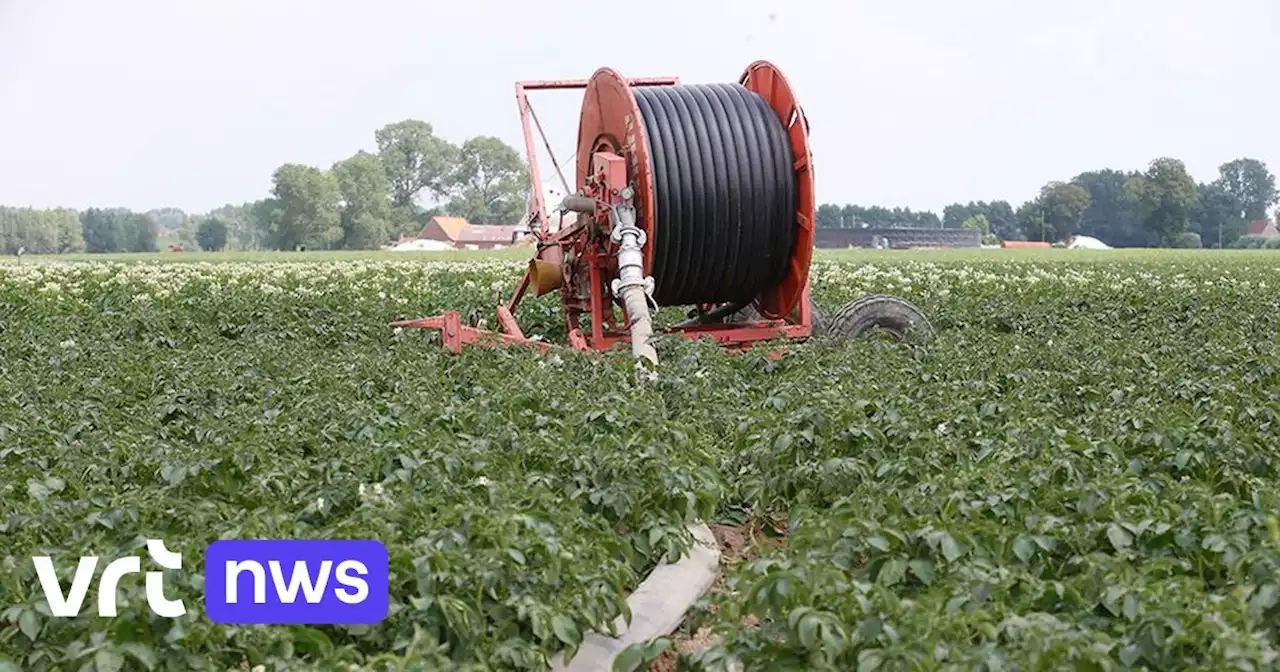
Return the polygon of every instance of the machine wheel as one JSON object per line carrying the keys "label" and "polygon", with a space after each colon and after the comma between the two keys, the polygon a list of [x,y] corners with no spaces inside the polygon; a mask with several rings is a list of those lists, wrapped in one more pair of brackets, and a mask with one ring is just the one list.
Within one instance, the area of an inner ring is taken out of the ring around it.
{"label": "machine wheel", "polygon": [[842,307],[828,322],[826,333],[837,338],[852,339],[864,338],[876,335],[884,335],[896,342],[923,343],[930,341],[934,334],[933,328],[923,313],[911,303],[899,297],[881,294],[873,294],[858,298]]}
{"label": "machine wheel", "polygon": [[[817,336],[827,334],[827,321],[816,303],[811,298],[809,301],[812,319],[813,334]],[[752,305],[748,305],[724,320],[731,323],[759,321],[763,318]],[[792,319],[798,320],[798,307],[793,313]]]}

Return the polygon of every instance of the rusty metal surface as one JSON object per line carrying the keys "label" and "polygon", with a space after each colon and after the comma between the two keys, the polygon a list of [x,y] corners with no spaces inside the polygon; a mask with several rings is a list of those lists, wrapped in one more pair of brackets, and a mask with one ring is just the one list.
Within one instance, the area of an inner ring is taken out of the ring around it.
{"label": "rusty metal surface", "polygon": [[[441,331],[441,342],[444,349],[459,355],[464,347],[470,345],[491,346],[524,345],[536,347],[544,354],[555,346],[550,343],[526,338],[516,327],[517,335],[488,331],[463,324],[460,313],[456,311],[449,311],[440,316],[416,320],[409,320],[393,323],[393,326],[404,328],[423,328]],[[500,307],[498,315],[502,315]]]}
{"label": "rusty metal surface", "polygon": [[[525,150],[530,172],[531,188],[531,202],[528,217],[532,228],[546,236],[550,229],[547,213],[547,207],[542,194],[542,179],[536,153],[536,145],[533,134],[535,126],[555,165],[556,160],[527,95],[527,91],[586,89],[590,81],[586,79],[563,79],[559,80],[528,80],[515,82],[515,90],[525,143]],[[627,83],[632,86],[653,86],[679,84],[679,77],[630,78]],[[566,195],[574,192],[566,182],[557,163],[555,168],[566,188]]]}
{"label": "rusty metal surface", "polygon": [[[636,208],[638,225],[646,232],[645,273],[651,273],[655,237],[652,165],[642,120],[631,87],[677,85],[681,81],[674,77],[625,78],[612,69],[602,68],[587,80],[538,80],[517,82],[515,87],[524,135],[532,189],[529,217],[541,250],[552,244],[564,250],[565,283],[561,289],[570,348],[581,350],[607,350],[627,340],[625,310],[619,321],[607,284],[617,276],[616,258],[607,236],[609,206],[629,201]],[[813,334],[808,299],[808,270],[813,245],[814,197],[807,124],[784,77],[770,64],[759,60],[748,67],[740,82],[767,99],[789,132],[799,185],[797,220],[797,250],[784,285],[757,300],[759,312],[768,319],[758,322],[701,325],[665,330],[689,338],[709,337],[735,352],[759,342],[781,339],[805,339]],[[581,189],[599,204],[593,213],[583,213],[571,226],[551,233],[536,154],[535,128],[546,142],[527,95],[528,90],[585,89],[579,126],[575,189]],[[458,354],[467,345],[533,345],[545,354],[555,345],[526,337],[513,316],[530,285],[530,273],[526,270],[510,302],[496,307],[501,334],[464,325],[457,311],[430,318],[395,322],[394,327],[439,329],[445,349]],[[587,313],[593,323],[586,334],[577,322],[582,313]],[[629,199],[622,189],[627,185],[635,191]],[[779,318],[794,314],[790,321]]]}
{"label": "rusty metal surface", "polygon": [[[591,79],[561,79],[559,80],[529,80],[517,82],[517,86],[527,90],[572,89],[586,89]],[[631,78],[624,80],[631,86],[646,86],[675,85],[680,83],[679,77],[642,77],[638,78]]]}
{"label": "rusty metal surface", "polygon": [[517,100],[525,143],[525,150],[530,173],[531,187],[532,185],[529,217],[531,228],[540,239],[546,236],[550,230],[542,190],[542,184],[530,120],[532,115],[531,105],[526,94],[526,88],[522,82],[517,82],[515,86]]}
{"label": "rusty metal surface", "polygon": [[637,225],[649,236],[645,251],[645,275],[651,274],[653,251],[658,232],[654,231],[654,198],[652,182],[652,164],[638,106],[630,89],[629,80],[611,68],[603,68],[596,71],[590,81],[584,96],[578,131],[577,178],[578,185],[584,185],[593,171],[594,154],[602,150],[626,157],[626,176],[635,191],[634,202],[637,212]]}
{"label": "rusty metal surface", "polygon": [[791,146],[797,185],[796,235],[794,248],[786,277],[776,288],[762,293],[755,303],[756,309],[765,317],[780,317],[788,314],[795,308],[807,286],[815,235],[816,207],[808,122],[789,83],[777,67],[766,61],[757,61],[749,65],[739,80],[742,85],[760,95],[768,102],[787,131]]}

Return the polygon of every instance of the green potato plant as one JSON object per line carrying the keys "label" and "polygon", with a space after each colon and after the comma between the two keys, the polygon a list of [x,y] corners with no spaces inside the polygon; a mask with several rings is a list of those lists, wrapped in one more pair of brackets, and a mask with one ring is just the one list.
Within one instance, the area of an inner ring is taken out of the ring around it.
{"label": "green potato plant", "polygon": [[[712,646],[678,655],[682,669],[1063,669],[1263,669],[1276,665],[1280,586],[1278,332],[1280,266],[1262,256],[1117,255],[1110,257],[877,258],[815,261],[812,292],[824,309],[873,291],[901,295],[926,311],[938,336],[924,348],[872,341],[795,345],[777,362],[759,350],[732,357],[710,343],[663,339],[657,380],[639,381],[626,353],[534,355],[520,348],[443,353],[430,332],[391,330],[391,321],[458,310],[490,318],[495,295],[519,278],[520,261],[360,261],[232,263],[29,263],[0,266],[0,670],[548,669],[550,657],[628,615],[625,598],[653,566],[686,550],[690,521],[737,522],[787,514],[786,541],[748,561],[725,563],[725,581],[707,599]],[[222,626],[202,616],[203,549],[221,538],[373,538],[391,552],[391,607],[387,619],[373,626]],[[185,559],[165,588],[188,605],[186,616],[166,620],[149,612],[138,575],[122,581],[117,618],[50,616],[30,556],[52,554],[65,587],[79,556],[143,554],[146,538],[161,538]],[[555,295],[522,304],[525,331],[564,337]],[[675,647],[670,638],[644,644],[620,662],[637,668]]]}

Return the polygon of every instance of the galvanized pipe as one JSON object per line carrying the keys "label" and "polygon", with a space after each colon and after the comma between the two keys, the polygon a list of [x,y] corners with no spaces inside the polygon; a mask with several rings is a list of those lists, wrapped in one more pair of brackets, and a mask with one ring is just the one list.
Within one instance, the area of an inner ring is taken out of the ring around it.
{"label": "galvanized pipe", "polygon": [[569,211],[585,213],[591,213],[595,211],[596,207],[596,200],[590,196],[574,195],[568,195],[562,202],[561,207]]}
{"label": "galvanized pipe", "polygon": [[611,209],[610,216],[612,224],[612,240],[619,245],[618,258],[619,276],[611,285],[612,292],[623,299],[630,322],[630,331],[633,354],[638,357],[643,357],[655,365],[658,361],[656,351],[649,342],[653,332],[649,310],[649,297],[653,289],[653,278],[644,276],[643,263],[643,246],[646,241],[646,234],[636,224],[634,207],[627,205],[620,205]]}

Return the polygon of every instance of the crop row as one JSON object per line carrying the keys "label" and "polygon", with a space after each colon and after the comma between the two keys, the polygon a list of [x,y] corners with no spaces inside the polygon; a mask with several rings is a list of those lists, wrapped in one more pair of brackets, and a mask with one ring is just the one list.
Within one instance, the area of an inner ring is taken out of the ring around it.
{"label": "crop row", "polygon": [[[1280,558],[1276,344],[1280,267],[1258,257],[1220,265],[1169,257],[1162,262],[958,261],[816,262],[813,293],[825,309],[871,291],[905,295],[928,312],[939,338],[924,349],[880,343],[811,343],[774,362],[759,351],[734,358],[705,343],[660,342],[664,363],[655,381],[638,382],[628,357],[480,349],[449,357],[420,332],[392,332],[387,322],[454,309],[488,315],[496,293],[519,277],[519,263],[28,264],[0,266],[0,623],[0,668],[228,669],[243,662],[280,669],[405,666],[534,669],[624,611],[626,594],[656,562],[684,550],[684,523],[697,518],[730,523],[786,517],[785,541],[749,561],[736,562],[685,627],[710,626],[716,644],[682,661],[709,670],[734,657],[751,669],[1196,668],[1258,669],[1275,664]],[[359,627],[226,627],[201,615],[201,551],[216,538],[379,538],[392,554],[392,608],[385,622]],[[40,551],[59,558],[65,586],[78,556],[141,553],[147,537],[160,537],[187,562],[166,584],[193,609],[172,621],[148,612],[141,580],[123,582],[119,618],[50,618],[29,558]],[[522,307],[525,330],[563,331],[551,296]]]}

